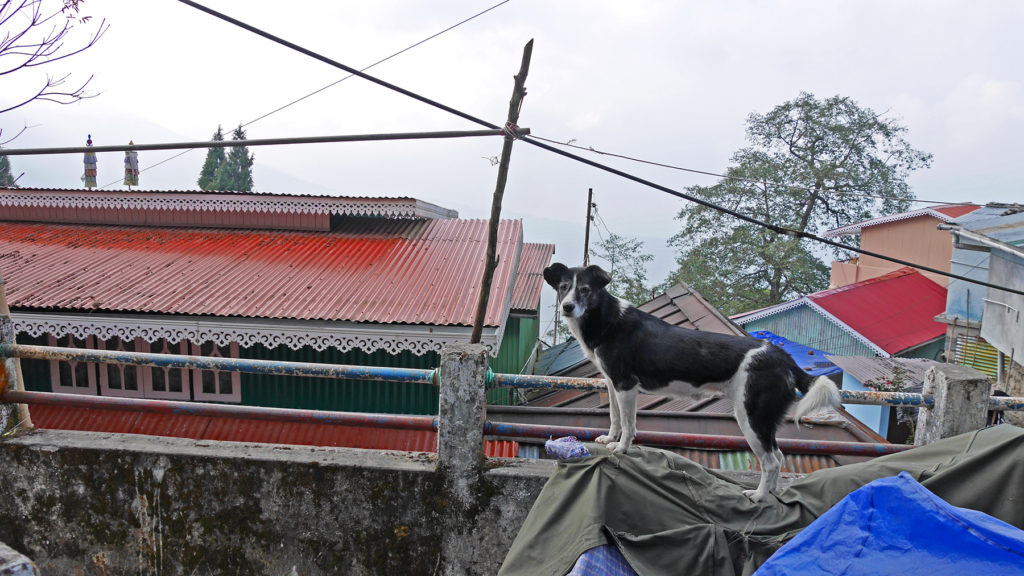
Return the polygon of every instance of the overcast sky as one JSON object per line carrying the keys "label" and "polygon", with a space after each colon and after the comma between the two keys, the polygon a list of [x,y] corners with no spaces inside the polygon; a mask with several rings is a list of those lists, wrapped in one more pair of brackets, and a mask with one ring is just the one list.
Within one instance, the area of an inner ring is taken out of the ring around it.
{"label": "overcast sky", "polygon": [[[1024,87],[1022,81],[1024,2],[891,1],[683,2],[512,0],[371,70],[370,74],[491,122],[502,125],[525,43],[536,40],[520,124],[537,136],[692,169],[721,173],[736,150],[744,146],[744,121],[751,112],[763,113],[807,90],[820,98],[843,95],[905,124],[911,145],[935,155],[932,168],[915,173],[910,180],[917,198],[942,201],[1023,202],[1020,134],[1024,133]],[[111,25],[98,45],[71,60],[0,78],[0,108],[38,88],[42,75],[74,72],[69,83],[95,75],[90,87],[99,96],[68,107],[39,102],[0,116],[4,136],[32,127],[7,147],[82,146],[90,133],[96,145],[207,140],[219,124],[226,132],[343,77],[347,74],[174,1],[86,0],[82,11]],[[257,191],[365,196],[410,196],[458,210],[463,218],[487,218],[497,170],[487,159],[500,153],[501,139],[488,139],[254,147]],[[586,192],[593,187],[602,221],[612,233],[639,237],[656,257],[649,280],[661,281],[673,266],[672,252],[664,243],[679,227],[674,219],[683,201],[521,143],[514,149],[502,216],[523,219],[527,241],[556,243],[556,260],[577,265],[582,258]],[[496,4],[499,0],[395,2],[208,0],[204,4],[346,64],[360,69]],[[354,77],[246,128],[250,138],[478,129],[476,125]],[[194,189],[205,151],[195,151],[146,171],[177,152],[140,152],[142,190]],[[23,187],[80,188],[81,155],[11,158]],[[599,156],[592,158],[676,189],[716,179]],[[123,152],[99,155],[99,184],[121,189]],[[89,27],[80,25],[74,32],[80,39]]]}

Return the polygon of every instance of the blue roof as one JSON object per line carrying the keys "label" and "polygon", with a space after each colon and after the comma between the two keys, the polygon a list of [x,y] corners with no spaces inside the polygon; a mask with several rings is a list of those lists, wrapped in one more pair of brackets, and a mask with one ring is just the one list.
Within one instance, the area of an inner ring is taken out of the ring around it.
{"label": "blue roof", "polygon": [[799,367],[812,376],[818,376],[834,374],[843,370],[825,358],[827,352],[802,345],[768,331],[754,331],[750,334],[759,339],[768,340],[792,356]]}

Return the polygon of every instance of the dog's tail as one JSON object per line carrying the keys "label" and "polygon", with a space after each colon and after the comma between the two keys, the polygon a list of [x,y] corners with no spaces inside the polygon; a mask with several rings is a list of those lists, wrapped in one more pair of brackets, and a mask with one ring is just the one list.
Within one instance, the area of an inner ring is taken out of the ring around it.
{"label": "dog's tail", "polygon": [[804,395],[797,404],[793,415],[794,421],[799,428],[803,417],[825,408],[838,408],[842,405],[839,391],[835,384],[828,378],[824,376],[819,376],[810,383],[806,390],[802,390]]}

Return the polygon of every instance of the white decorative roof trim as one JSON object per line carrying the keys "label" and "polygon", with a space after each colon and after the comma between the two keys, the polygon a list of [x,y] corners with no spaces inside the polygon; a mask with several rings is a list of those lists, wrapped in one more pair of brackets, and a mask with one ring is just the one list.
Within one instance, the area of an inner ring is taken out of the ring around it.
{"label": "white decorative roof trim", "polygon": [[5,190],[0,193],[0,206],[15,207],[82,208],[184,211],[221,211],[290,213],[335,214],[358,216],[379,216],[391,218],[457,218],[458,212],[412,198],[358,198],[291,196],[229,193],[218,194],[213,192],[206,194],[171,192],[135,193],[113,192],[104,194],[51,191]]}
{"label": "white decorative roof trim", "polygon": [[826,231],[821,236],[827,238],[831,238],[862,233],[862,229],[877,225],[910,219],[925,215],[933,217],[944,222],[952,222],[955,218],[929,207],[916,210],[871,219]]}
{"label": "white decorative roof trim", "polygon": [[751,322],[784,312],[797,307],[805,303],[807,297],[802,297],[795,300],[785,302],[753,312],[748,315],[742,315],[731,317],[732,321],[741,326]]}
{"label": "white decorative roof trim", "polygon": [[[283,345],[295,350],[308,346],[320,351],[331,348],[346,352],[357,349],[369,352],[380,350],[393,354],[409,351],[416,355],[441,351],[448,344],[468,342],[472,328],[456,326],[387,325],[346,322],[282,320],[154,315],[150,316],[132,315],[117,316],[113,315],[11,312],[15,333],[23,332],[33,337],[49,334],[58,337],[69,335],[80,338],[93,335],[105,340],[115,336],[128,340],[139,337],[149,342],[165,339],[171,341],[213,342],[221,346],[234,342],[245,348],[258,344],[271,348]],[[490,355],[496,356],[500,346],[498,329],[485,326],[481,341]]]}
{"label": "white decorative roof trim", "polygon": [[834,323],[841,329],[846,332],[857,340],[864,344],[881,356],[887,358],[892,357],[890,354],[871,341],[848,325],[811,300],[806,298],[809,307]]}

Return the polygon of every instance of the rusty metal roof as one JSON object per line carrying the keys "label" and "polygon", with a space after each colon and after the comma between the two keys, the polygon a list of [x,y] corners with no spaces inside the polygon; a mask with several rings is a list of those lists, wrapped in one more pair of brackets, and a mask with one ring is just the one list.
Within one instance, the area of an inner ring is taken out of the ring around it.
{"label": "rusty metal roof", "polygon": [[[280,422],[185,415],[156,414],[137,412],[45,406],[40,405],[31,407],[32,420],[37,428],[151,435],[207,440],[336,447],[423,452],[436,452],[437,432],[402,430],[306,423]],[[484,453],[489,457],[518,457],[518,442],[486,440]]]}
{"label": "rusty metal roof", "polygon": [[[331,232],[313,232],[43,224],[6,221],[0,229],[0,272],[6,280],[9,306],[17,310],[103,311],[293,319],[341,320],[359,322],[471,326],[485,259],[487,228],[486,220],[435,219],[431,220],[364,218],[342,218]],[[497,252],[499,256],[485,321],[486,326],[499,326],[512,296],[512,285],[523,244],[521,220],[503,220],[499,228]],[[532,247],[520,272],[530,282],[536,261]],[[540,289],[527,286],[519,294],[523,304]]]}
{"label": "rusty metal roof", "polygon": [[524,243],[519,263],[518,271],[511,301],[511,309],[515,311],[538,311],[542,289],[545,284],[543,278],[543,270],[548,266],[555,251],[555,246],[551,244]]}

